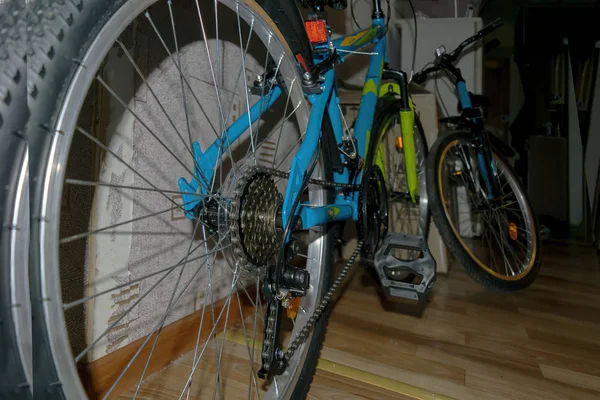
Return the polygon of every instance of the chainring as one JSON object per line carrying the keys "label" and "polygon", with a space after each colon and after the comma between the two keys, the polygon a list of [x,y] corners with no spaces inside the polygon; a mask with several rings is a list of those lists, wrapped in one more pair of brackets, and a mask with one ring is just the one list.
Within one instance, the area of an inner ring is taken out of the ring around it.
{"label": "chainring", "polygon": [[370,262],[381,245],[388,230],[389,217],[388,208],[388,197],[386,183],[383,173],[378,165],[374,164],[365,172],[359,198],[358,232],[360,238],[364,243],[362,250],[364,260]]}

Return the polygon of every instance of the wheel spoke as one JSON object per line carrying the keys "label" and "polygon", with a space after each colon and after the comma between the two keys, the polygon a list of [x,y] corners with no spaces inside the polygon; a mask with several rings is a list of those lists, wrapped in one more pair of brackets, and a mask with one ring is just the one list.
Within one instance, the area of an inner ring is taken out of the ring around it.
{"label": "wheel spoke", "polygon": [[[210,334],[208,339],[207,337],[207,344],[211,337],[214,345],[215,351],[216,363],[215,384],[213,392],[213,399],[218,388],[220,394],[219,376],[218,361],[218,345],[216,336],[216,332],[215,330],[211,336]],[[212,284],[213,280],[213,270],[211,265],[209,265],[208,274],[209,272],[209,277],[208,284],[210,292],[211,317],[214,328],[216,325],[215,320],[214,297],[214,293]],[[228,317],[230,305],[230,301],[227,305],[226,322]]]}
{"label": "wheel spoke", "polygon": [[[161,320],[155,327],[152,332],[148,335],[144,341],[140,346],[125,368],[121,373],[117,379],[113,384],[106,394],[104,398],[108,398],[112,392],[137,358],[152,336],[164,323],[164,320]],[[171,310],[176,305],[192,282],[208,260],[207,258],[196,270],[189,280],[174,300],[170,308],[166,314],[168,314]]]}
{"label": "wheel spoke", "polygon": [[[193,365],[192,370],[180,395],[179,400],[183,397],[185,391],[187,386],[189,385],[201,359],[207,347],[210,340],[206,340],[203,346],[199,356],[195,363]],[[233,283],[230,292],[226,298],[224,307],[221,310],[215,324],[214,323],[212,329],[208,336],[209,338],[215,334],[217,325],[221,318],[225,310],[225,307],[229,306],[231,299],[236,283]],[[235,279],[239,279],[239,275],[235,278]]]}
{"label": "wheel spoke", "polygon": [[[146,374],[148,367],[153,355],[156,345],[161,334],[172,303],[182,278],[184,272],[187,265],[184,265],[180,270],[179,274],[164,314],[162,319],[162,323],[155,336],[153,344],[142,373],[139,380],[134,394],[133,399],[136,399],[140,388]],[[191,253],[191,250],[196,232],[199,225],[197,221],[196,221],[188,248],[186,254],[184,258],[184,262],[187,261]]]}
{"label": "wheel spoke", "polygon": [[[244,70],[243,65],[239,71],[235,82],[235,87],[231,93],[231,99],[230,99],[224,126],[227,126],[232,111],[236,93],[238,89],[240,79]],[[232,165],[235,165],[235,162],[231,148],[231,143],[229,139],[228,130],[226,129],[222,129],[220,141],[221,141],[221,145],[219,153],[221,154],[224,143],[224,140],[228,141],[227,142],[227,149]],[[252,35],[253,31],[254,23],[253,19],[250,29],[244,52],[245,56],[246,56]],[[215,178],[217,169],[222,173],[222,168],[216,168],[214,169],[213,176],[213,188],[214,186]],[[219,157],[219,167],[223,166],[222,165],[222,157]],[[221,184],[222,182],[222,176],[221,177]],[[223,137],[225,135],[225,140]]]}
{"label": "wheel spoke", "polygon": [[[277,130],[280,130],[280,134],[279,137],[281,136],[281,132],[283,128],[283,126],[296,112],[301,105],[303,103],[299,102],[290,113],[286,116],[285,117],[281,123],[276,126],[266,138],[259,143],[257,145],[256,150],[258,151],[264,144],[268,142]],[[275,152],[274,157],[276,156],[277,152]],[[288,102],[289,100],[289,93],[288,95]],[[286,104],[286,110],[287,108],[287,102]]]}
{"label": "wheel spoke", "polygon": [[275,169],[279,169],[280,167],[287,158],[296,147],[302,140],[305,135],[306,132],[303,132],[299,138],[282,159],[275,168]]}
{"label": "wheel spoke", "polygon": [[[269,65],[270,51],[271,41],[272,37],[270,35],[269,37],[267,46],[267,50],[265,54],[264,68],[265,72],[265,79],[267,75],[267,69]],[[261,104],[261,111],[256,123],[257,125],[257,143],[259,138],[258,133],[258,126],[262,117],[264,111],[262,108],[262,102]],[[250,145],[246,153],[246,156],[248,156],[250,151],[252,147]],[[283,115],[285,116],[285,115],[287,111],[287,102],[286,104],[286,108]],[[255,144],[255,151],[259,149],[256,147],[258,143]],[[269,84],[265,80],[264,84]],[[276,72],[274,76],[278,76]],[[267,100],[266,104],[270,103]],[[269,92],[269,97],[271,94],[271,92]]]}
{"label": "wheel spoke", "polygon": [[[201,259],[220,250],[214,250],[199,256],[189,259],[186,261],[181,261],[175,264],[138,278],[133,279],[123,284],[121,284],[94,294],[72,302],[63,304],[63,308],[65,311],[91,300],[100,296],[131,285],[132,284],[152,277],[165,272],[169,272],[188,263]],[[193,249],[190,254],[194,253],[196,250],[202,246],[204,242],[202,242]],[[214,236],[210,237],[214,239]]]}
{"label": "wheel spoke", "polygon": [[[255,140],[251,140],[251,147],[256,154],[256,146],[259,138],[260,124],[263,115],[266,110],[269,103],[272,95],[272,91],[270,91],[268,95],[269,99],[266,101],[262,100],[261,103],[260,113],[255,123],[256,127]],[[283,54],[279,59],[274,75],[276,77],[279,71],[280,66],[283,59]],[[285,116],[286,110],[283,114]],[[248,101],[248,96],[246,96],[246,97]],[[286,109],[287,111],[287,103],[286,105]],[[269,55],[267,52],[267,57]],[[264,83],[267,84],[267,82]]]}
{"label": "wheel spoke", "polygon": [[223,72],[220,65],[221,60],[219,48],[220,48],[219,33],[219,27],[218,8],[218,4],[217,0],[214,0],[214,11],[215,25],[216,47],[217,59],[216,57],[217,66],[217,70],[220,75],[218,80],[222,85],[223,81]]}
{"label": "wheel spoke", "polygon": [[69,236],[61,239],[58,244],[64,244],[87,237],[113,228],[131,223],[142,220],[158,216],[177,209],[181,209],[183,205],[176,205],[176,206],[142,216],[131,219],[100,228],[91,231]]}
{"label": "wheel spoke", "polygon": [[[147,191],[162,193],[166,193],[182,195],[182,191],[174,190],[158,189],[139,187],[135,186],[119,185],[98,181],[90,181],[74,179],[65,179],[65,183],[73,185],[85,186],[98,187],[98,186],[105,187],[110,187],[123,190],[128,189],[132,190]],[[194,194],[190,193],[189,196],[195,196],[199,198],[210,197],[202,194]]]}
{"label": "wheel spoke", "polygon": [[[509,240],[508,235],[505,229],[501,229],[503,224],[497,211],[494,211],[494,215],[499,229],[499,234],[502,241],[503,248],[506,248],[506,253],[510,254],[512,258],[516,263],[517,272],[516,274],[510,265],[512,265],[509,260],[509,267],[513,275],[513,276],[521,272],[522,263],[516,255],[516,251],[512,251]],[[508,256],[507,259],[508,262]]]}
{"label": "wheel spoke", "polygon": [[[258,308],[258,307],[257,303],[253,300],[248,292],[244,286],[238,281],[238,292],[240,287],[243,290],[246,295],[247,299],[249,300],[251,304],[254,308]],[[264,323],[264,321],[263,317],[259,315],[260,318],[263,323]]]}
{"label": "wheel spoke", "polygon": [[[500,237],[497,234],[493,229],[493,223],[498,221],[494,220],[494,216],[492,216],[490,221],[491,227],[490,231],[494,237],[502,254],[506,272],[507,272],[507,276],[511,275],[515,276],[515,273],[510,264],[504,250],[504,244]],[[510,269],[510,273],[508,272],[507,267]],[[502,235],[501,232],[500,235]]]}
{"label": "wheel spoke", "polygon": [[219,136],[216,129],[212,123],[211,119],[206,112],[192,88],[191,85],[183,73],[180,67],[177,63],[172,53],[169,49],[157,28],[154,23],[149,13],[146,11],[145,15],[151,25],[159,40],[163,46],[170,58],[173,64],[176,68],[188,88],[190,93],[194,99],[204,116],[208,124],[211,128],[216,138],[220,140]]}
{"label": "wheel spoke", "polygon": [[[244,79],[244,90],[246,102],[247,111],[246,113],[248,118],[250,137],[251,144],[253,152],[254,162],[256,165],[256,155],[254,146],[254,142],[252,124],[250,113],[250,108],[248,92],[248,88],[247,79]],[[242,50],[242,42],[241,25],[239,11],[239,3],[236,3],[237,22],[239,37],[240,50],[240,54],[242,65],[243,70],[246,71],[245,62],[245,56]]]}
{"label": "wheel spoke", "polygon": [[[83,350],[75,357],[75,361],[78,362],[111,330],[136,306],[159,284],[170,275],[170,273],[175,269],[171,269],[162,277],[155,283],[151,286],[149,290],[142,295],[116,320],[106,329],[94,341]],[[202,266],[206,263],[206,259],[201,265]]]}
{"label": "wheel spoke", "polygon": [[[274,166],[276,159],[281,139],[285,122],[288,118],[284,118],[279,129],[279,133],[273,156],[272,167]],[[289,103],[289,99],[290,99],[295,82],[295,78],[291,84],[287,99],[286,98],[286,103],[284,111],[284,117],[286,115]],[[300,104],[297,105],[300,106]]]}
{"label": "wheel spoke", "polygon": [[[196,362],[201,335],[202,327],[205,314],[207,301],[208,300],[208,296],[205,292],[204,296],[204,300],[203,303],[201,316],[198,328],[197,338],[195,347],[194,352],[194,356],[192,364],[192,368]],[[189,385],[187,385],[187,392],[186,399],[189,399],[192,381],[190,379]]]}
{"label": "wheel spoke", "polygon": [[[532,241],[529,237],[529,236],[533,236],[533,233],[532,232],[528,230],[517,226],[517,230],[525,233],[527,235],[524,235],[526,240],[530,243],[532,243]],[[505,223],[509,226],[510,222],[507,217],[506,215],[502,215],[502,217]],[[526,251],[527,249],[521,244]],[[522,218],[521,220],[524,222]]]}
{"label": "wheel spoke", "polygon": [[96,78],[117,101],[134,116],[134,117],[159,143],[190,175],[190,176],[194,176],[194,172],[188,168],[182,160],[176,155],[173,152],[158,136],[131,108],[99,75]]}
{"label": "wheel spoke", "polygon": [[[193,141],[191,135],[191,129],[190,124],[188,107],[187,103],[186,94],[183,78],[183,74],[180,72],[180,82],[182,94],[182,99],[184,108],[184,112],[188,134],[189,144],[191,150]],[[172,28],[173,36],[175,47],[175,51],[177,55],[179,70],[182,71],[181,55],[180,55],[178,42],[171,4],[172,0],[167,0]],[[193,155],[192,153],[192,158],[196,158]]]}
{"label": "wheel spoke", "polygon": [[[236,291],[236,294],[238,302],[240,315],[242,321],[242,325],[246,344],[250,361],[250,372],[248,392],[248,398],[251,399],[252,387],[253,382],[256,391],[257,399],[261,398],[260,397],[258,391],[258,385],[256,381],[256,376],[254,366],[254,358],[256,337],[257,317],[260,311],[255,305],[254,323],[253,328],[252,351],[250,351],[243,313],[239,296],[239,291]],[[256,279],[256,296],[257,298],[254,304],[258,304],[258,299],[260,283],[260,279],[258,276]]]}
{"label": "wheel spoke", "polygon": [[493,252],[492,248],[492,244],[490,234],[489,232],[491,228],[489,223],[485,217],[483,213],[481,216],[483,220],[487,223],[484,224],[483,232],[482,237],[483,235],[482,241],[485,246],[486,241],[487,242],[489,251],[488,256],[488,258],[490,262],[491,269],[496,270],[497,270],[494,266],[496,261]]}
{"label": "wheel spoke", "polygon": [[[174,122],[166,110],[144,75],[138,65],[135,61],[133,57],[127,49],[125,45],[118,39],[117,42],[121,48],[140,78],[146,86],[158,105],[177,135],[180,139],[188,152],[194,158],[190,145],[188,145],[183,137],[177,128]],[[184,107],[186,106],[185,101],[185,93],[184,96]],[[188,136],[189,134],[189,121],[188,123]],[[186,120],[187,118],[187,106],[186,108]]]}
{"label": "wheel spoke", "polygon": [[[225,126],[225,122],[223,110],[219,92],[219,87],[216,78],[208,44],[208,41],[200,7],[199,2],[200,1],[196,0],[197,9],[203,37],[209,63],[211,74],[213,81],[218,104],[221,121],[221,130],[222,132]],[[241,45],[241,39],[240,41],[240,47]]]}
{"label": "wheel spoke", "polygon": [[[223,337],[221,343],[220,351],[217,353],[218,355],[216,362],[216,375],[215,384],[219,394],[219,398],[222,398],[221,387],[220,382],[221,378],[220,377],[221,363],[225,345],[226,339],[226,335],[229,318],[231,303],[229,303],[227,309],[224,327],[223,333]],[[215,334],[215,343],[218,342]],[[237,294],[237,290],[235,293]],[[238,299],[239,301],[239,294]],[[214,392],[213,395],[214,398]]]}
{"label": "wheel spoke", "polygon": [[[180,73],[182,85],[182,92],[186,122],[189,140],[189,146],[162,104],[139,67],[123,43],[119,39],[117,42],[132,65],[152,95],[165,116],[171,125],[184,146],[190,155],[196,168],[197,168],[205,182],[208,182],[202,170],[198,164],[191,149],[192,144],[191,131],[190,127],[187,102],[183,84],[183,77]],[[172,19],[171,0],[168,0],[169,7]],[[203,182],[198,182],[203,186],[207,189],[207,185]],[[177,51],[180,65],[181,63],[179,51]],[[177,39],[175,35],[175,42],[177,48]]]}
{"label": "wheel spoke", "polygon": [[[89,133],[83,129],[79,127],[75,129],[84,135],[101,148],[109,153],[118,160],[126,166],[135,174],[141,178],[145,182],[157,191],[170,202],[177,206],[182,207],[170,197],[166,194],[162,192],[152,183],[134,168],[121,157]],[[214,199],[220,204],[219,200],[210,195],[206,195],[210,198]],[[193,219],[197,220],[198,218],[194,216]],[[204,223],[200,221],[200,223],[204,225]]]}

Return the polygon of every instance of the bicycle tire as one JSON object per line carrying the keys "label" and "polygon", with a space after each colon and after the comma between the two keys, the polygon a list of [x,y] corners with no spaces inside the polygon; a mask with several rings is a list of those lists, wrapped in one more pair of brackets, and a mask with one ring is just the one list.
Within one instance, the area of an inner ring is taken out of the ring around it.
{"label": "bicycle tire", "polygon": [[[44,217],[40,215],[40,208],[45,194],[41,182],[52,147],[52,136],[58,133],[54,129],[59,118],[59,109],[67,94],[67,90],[79,67],[79,63],[100,30],[116,11],[129,2],[125,0],[110,1],[104,0],[58,0],[37,2],[30,14],[29,25],[33,27],[30,37],[29,58],[29,99],[31,107],[31,117],[28,132],[30,140],[30,162],[32,218],[32,244],[30,252],[31,266],[31,286],[34,347],[34,390],[37,399],[60,399],[65,398],[53,357],[53,345],[48,337],[45,313],[46,301],[42,287],[40,271],[37,267],[42,256],[38,237]],[[260,5],[252,0],[244,1],[257,10],[291,48],[290,53],[296,55],[300,52],[308,57],[310,46],[305,31],[296,29],[302,25],[301,15],[294,1],[261,0]],[[327,316],[323,315],[315,327],[301,372],[291,398],[302,399],[306,397],[315,371],[326,328]],[[332,265],[333,244],[329,230],[325,235],[324,265]],[[323,285],[327,287],[331,279],[331,268],[324,268]],[[15,165],[20,163],[12,156],[9,163]]]}
{"label": "bicycle tire", "polygon": [[429,197],[429,204],[433,219],[444,241],[454,256],[463,266],[466,272],[471,278],[489,288],[502,292],[512,292],[522,290],[530,286],[538,275],[541,264],[541,246],[538,223],[528,198],[527,194],[512,167],[498,152],[492,150],[494,158],[501,166],[504,171],[510,176],[523,199],[527,215],[533,227],[533,249],[532,256],[529,262],[530,266],[526,270],[526,274],[509,279],[498,276],[478,258],[474,254],[460,237],[455,227],[450,221],[440,189],[441,179],[440,173],[442,158],[449,147],[458,141],[465,142],[471,142],[473,135],[467,132],[453,132],[440,137],[433,145],[427,161],[427,185]]}

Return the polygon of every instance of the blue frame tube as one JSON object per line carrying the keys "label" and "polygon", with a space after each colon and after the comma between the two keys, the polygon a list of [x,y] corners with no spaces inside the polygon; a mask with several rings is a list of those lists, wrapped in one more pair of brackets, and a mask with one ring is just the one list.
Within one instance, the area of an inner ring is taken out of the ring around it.
{"label": "blue frame tube", "polygon": [[365,155],[370,137],[370,128],[372,127],[379,91],[381,84],[381,79],[385,57],[386,41],[383,37],[375,46],[375,54],[371,57],[363,89],[359,111],[355,125],[354,134],[357,140],[358,149],[360,157],[365,157]]}
{"label": "blue frame tube", "polygon": [[289,179],[282,208],[282,219],[284,228],[286,228],[291,215],[297,211],[292,209],[303,183],[306,172],[316,152],[321,134],[322,121],[324,116],[325,109],[331,96],[335,80],[335,74],[333,68],[325,73],[324,77],[325,79],[321,86],[322,93],[307,96],[313,105],[309,118],[308,124],[303,141],[298,151],[292,160]]}
{"label": "blue frame tube", "polygon": [[300,217],[302,221],[302,229],[308,229],[311,227],[320,225],[328,222],[346,220],[353,218],[354,208],[352,204],[341,204],[329,205],[318,207],[312,207],[307,204],[302,204],[300,211]]}
{"label": "blue frame tube", "polygon": [[[372,26],[350,36],[339,38],[333,41],[335,48],[340,51],[342,58],[345,52],[355,51],[371,43],[376,43],[373,56],[371,56],[358,115],[354,131],[354,136],[357,140],[358,155],[364,158],[376,107],[384,63],[387,58],[384,19],[377,19]],[[303,229],[336,220],[358,219],[358,196],[356,192],[352,198],[347,199],[340,195],[335,200],[334,204],[321,207],[301,207],[300,214]],[[343,123],[340,116],[338,106],[339,100],[335,86],[329,91],[328,76],[334,74],[333,70],[326,73],[326,83],[322,94],[308,96],[313,105],[307,131],[316,130],[320,138],[323,110],[320,108],[323,100],[327,101],[327,110],[330,117],[336,139],[339,145],[342,141]],[[295,171],[293,163],[283,208],[284,225],[291,212],[291,206],[298,193],[294,191],[293,196],[289,196],[292,176],[297,180],[293,187],[299,189],[309,161],[316,150],[316,142],[314,147],[308,155],[304,155],[299,151],[296,155],[306,159],[306,166]],[[347,183],[350,176],[346,169],[342,174],[334,173],[334,180],[338,182]],[[313,113],[319,118],[313,122]],[[298,171],[303,171],[301,176]]]}
{"label": "blue frame tube", "polygon": [[373,25],[367,28],[350,35],[333,40],[334,47],[340,52],[342,56],[347,52],[357,51],[361,48],[372,43],[376,43],[381,39],[385,37],[385,21],[382,19],[373,19]]}

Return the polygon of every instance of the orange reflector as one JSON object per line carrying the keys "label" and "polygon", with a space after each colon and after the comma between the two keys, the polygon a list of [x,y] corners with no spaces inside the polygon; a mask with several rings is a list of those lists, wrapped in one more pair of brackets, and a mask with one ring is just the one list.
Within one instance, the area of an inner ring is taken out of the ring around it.
{"label": "orange reflector", "polygon": [[312,20],[310,21],[305,21],[305,26],[309,39],[312,44],[327,42],[328,38],[326,24],[325,20]]}
{"label": "orange reflector", "polygon": [[295,298],[290,299],[290,303],[288,308],[286,310],[287,317],[292,319],[296,317],[299,309],[301,297],[297,297]]}
{"label": "orange reflector", "polygon": [[398,150],[403,149],[403,140],[402,136],[398,136],[396,139],[395,144]]}
{"label": "orange reflector", "polygon": [[509,229],[508,231],[510,239],[514,241],[517,240],[518,233],[517,231],[517,227],[515,223],[511,222],[510,224],[509,222]]}

